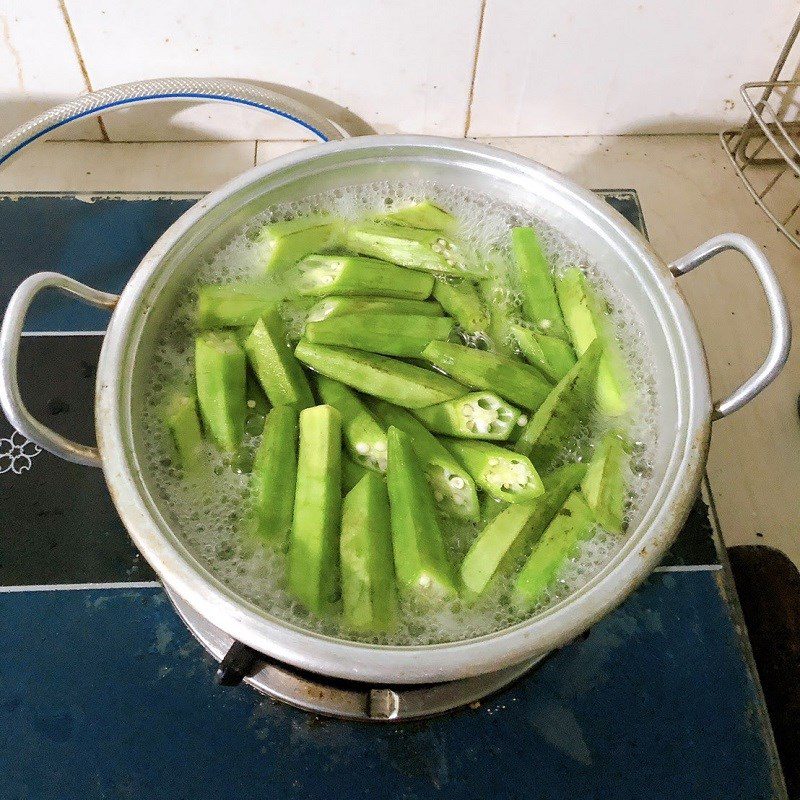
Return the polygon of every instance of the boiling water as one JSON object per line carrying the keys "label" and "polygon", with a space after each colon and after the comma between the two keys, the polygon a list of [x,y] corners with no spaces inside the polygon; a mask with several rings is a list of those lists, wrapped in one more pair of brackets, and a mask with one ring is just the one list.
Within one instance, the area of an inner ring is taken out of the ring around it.
{"label": "boiling water", "polygon": [[[242,535],[242,518],[246,512],[249,459],[258,442],[264,418],[253,416],[247,422],[243,448],[233,461],[207,446],[205,471],[189,482],[172,463],[173,447],[160,415],[166,396],[177,387],[193,385],[193,321],[197,286],[204,283],[227,283],[264,277],[258,249],[246,235],[264,223],[324,212],[351,220],[428,198],[452,213],[460,221],[457,237],[466,244],[471,269],[494,278],[492,300],[512,307],[519,303],[519,292],[508,269],[510,229],[521,224],[536,228],[556,273],[574,265],[583,268],[596,291],[608,301],[618,341],[633,381],[633,411],[625,426],[635,449],[629,480],[629,517],[633,519],[647,490],[652,456],[655,451],[657,401],[646,342],[635,311],[576,246],[529,211],[506,205],[464,189],[425,183],[380,183],[335,190],[272,208],[260,215],[199,271],[195,285],[188,287],[159,339],[145,409],[146,453],[161,507],[191,551],[225,584],[275,617],[313,630],[346,638],[397,644],[419,644],[462,640],[500,630],[531,616],[512,603],[511,579],[496,580],[478,602],[468,607],[458,601],[431,609],[403,608],[401,625],[389,636],[373,639],[341,630],[337,619],[320,620],[306,613],[286,591],[286,552],[257,545]],[[539,610],[569,595],[601,570],[622,546],[625,538],[598,530],[564,571]],[[442,520],[454,564],[458,564],[481,528],[501,508],[495,501],[483,499],[483,520],[477,524]],[[289,329],[299,335],[303,322],[303,306],[289,304],[285,313]],[[490,333],[477,336],[491,346]],[[586,436],[595,439],[602,431],[592,430]]]}

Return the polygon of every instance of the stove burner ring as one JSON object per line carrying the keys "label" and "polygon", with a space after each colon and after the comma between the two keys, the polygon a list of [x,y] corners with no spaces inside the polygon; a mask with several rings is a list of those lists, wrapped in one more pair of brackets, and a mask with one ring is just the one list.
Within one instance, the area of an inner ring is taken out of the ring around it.
{"label": "stove burner ring", "polygon": [[221,663],[216,677],[220,685],[233,686],[243,681],[261,693],[298,708],[320,715],[349,720],[376,721],[399,721],[423,718],[440,714],[478,701],[498,691],[527,672],[540,661],[540,657],[482,676],[435,684],[395,686],[379,686],[324,677],[297,669],[262,654],[237,641],[207,621],[173,592],[170,588],[165,586],[165,590],[181,618],[195,637],[212,656]]}

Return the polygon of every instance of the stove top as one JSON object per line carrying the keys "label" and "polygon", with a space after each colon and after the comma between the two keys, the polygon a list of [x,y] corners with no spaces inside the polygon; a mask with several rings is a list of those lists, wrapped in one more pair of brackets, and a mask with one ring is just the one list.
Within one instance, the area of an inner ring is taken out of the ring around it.
{"label": "stove top", "polygon": [[[700,500],[663,565],[618,610],[524,676],[502,673],[479,685],[457,688],[467,707],[432,719],[375,726],[318,717],[264,697],[245,685],[220,687],[213,677],[230,641],[177,607],[204,643],[193,638],[118,521],[99,470],[67,464],[25,441],[0,415],[0,485],[4,531],[0,541],[0,742],[0,795],[4,798],[207,798],[229,797],[322,798],[391,795],[401,798],[570,797],[772,798],[783,792],[772,736],[731,581],[705,506]],[[196,200],[196,196],[112,196],[92,198],[36,194],[0,198],[0,305],[28,273],[48,269],[64,272],[99,288],[118,291],[157,235]],[[95,367],[106,320],[103,312],[44,296],[32,308],[20,354],[20,384],[29,408],[63,434],[88,442],[94,439],[91,412]],[[262,662],[255,673],[294,705],[350,704],[356,715],[389,718],[401,708],[429,710],[455,704],[445,685],[441,697],[398,696],[392,688],[326,684],[313,697],[315,679]],[[645,222],[634,190],[606,190],[600,193],[643,231]]]}

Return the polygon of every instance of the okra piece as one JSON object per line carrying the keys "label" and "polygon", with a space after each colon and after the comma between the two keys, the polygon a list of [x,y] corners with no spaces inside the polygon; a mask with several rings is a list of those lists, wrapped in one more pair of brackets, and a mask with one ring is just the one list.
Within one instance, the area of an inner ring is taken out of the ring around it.
{"label": "okra piece", "polygon": [[418,203],[383,214],[377,219],[390,223],[419,229],[439,231],[449,230],[455,223],[455,219],[451,215],[428,200],[424,200]]}
{"label": "okra piece", "polygon": [[251,530],[261,540],[272,543],[286,540],[292,526],[294,501],[296,488],[298,418],[297,407],[287,405],[274,407],[266,417],[261,441],[256,451],[250,478]]}
{"label": "okra piece", "polygon": [[388,494],[383,478],[375,472],[366,474],[344,499],[343,503],[340,545],[341,589],[344,625],[348,628],[356,631],[385,632],[391,628],[396,618],[397,604],[393,562],[392,537]]}
{"label": "okra piece", "polygon": [[304,339],[299,342],[294,352],[299,360],[318,373],[335,379],[359,391],[408,408],[417,408],[445,401],[462,395],[465,391],[462,385],[441,374],[385,356],[349,348],[334,347],[311,343]]}
{"label": "okra piece", "polygon": [[357,463],[344,452],[341,459],[342,483],[342,491],[345,493],[349,492],[364,476],[369,470]]}
{"label": "okra piece", "polygon": [[261,286],[254,284],[225,284],[199,286],[197,304],[197,323],[200,330],[223,328],[252,327],[260,317],[278,301],[281,291],[272,286]]}
{"label": "okra piece", "polygon": [[356,253],[381,259],[404,267],[447,274],[463,274],[466,269],[464,257],[458,245],[441,231],[426,230],[396,225],[366,222],[351,226],[344,232],[343,243],[346,248]]}
{"label": "okra piece", "polygon": [[535,501],[530,503],[517,503],[509,505],[490,521],[470,547],[460,567],[460,576],[464,594],[469,598],[475,598],[483,592],[498,569],[501,562],[518,539],[522,536],[535,510]]}
{"label": "okra piece", "polygon": [[531,227],[519,227],[512,230],[512,247],[519,275],[520,288],[522,292],[522,307],[526,316],[541,332],[567,340],[569,336],[557,295],[552,274],[536,233]]}
{"label": "okra piece", "polygon": [[520,317],[507,292],[494,280],[481,280],[478,285],[479,294],[489,315],[489,325],[487,331],[491,343],[496,351],[503,355],[511,358],[515,357],[515,341],[511,325]]}
{"label": "okra piece", "polygon": [[444,317],[369,312],[365,313],[354,313],[307,324],[305,334],[308,341],[321,344],[349,347],[372,352],[401,357],[419,357],[426,346],[435,340],[446,340],[451,334],[454,324],[452,319]]}
{"label": "okra piece", "polygon": [[302,408],[313,406],[314,400],[306,377],[287,341],[285,326],[277,310],[273,308],[262,318],[256,324],[245,343],[245,349],[252,367],[273,406],[292,404]]}
{"label": "okra piece", "polygon": [[576,359],[572,346],[565,341],[556,337],[546,335],[525,327],[514,325],[512,329],[518,345],[527,361],[538,368],[550,379],[555,382],[559,381],[574,366]]}
{"label": "okra piece", "polygon": [[454,318],[458,325],[464,330],[470,333],[488,332],[490,325],[489,316],[473,283],[466,280],[451,282],[437,277],[433,290],[433,297],[450,316]]}
{"label": "okra piece", "polygon": [[357,395],[348,387],[333,379],[320,375],[317,379],[317,388],[322,402],[334,407],[340,412],[342,419],[342,430],[344,442],[351,457],[355,462],[368,468],[385,472],[387,459],[387,442],[385,429]]}
{"label": "okra piece", "polygon": [[424,475],[411,438],[398,428],[390,427],[388,432],[389,460],[387,475],[390,506],[392,537],[395,567],[398,584],[409,596],[440,599],[457,595],[456,577],[448,556],[436,513],[433,495]]}
{"label": "okra piece", "polygon": [[341,414],[334,408],[326,404],[305,409],[299,415],[299,448],[293,518],[289,550],[289,570],[288,581],[291,592],[307,609],[317,614],[323,614],[330,610],[339,593],[339,549],[341,514]]}
{"label": "okra piece", "polygon": [[576,554],[581,542],[591,538],[595,529],[595,520],[589,507],[580,492],[574,491],[567,499],[534,547],[529,557],[515,581],[515,593],[519,602],[526,607],[533,607],[541,602],[568,560]]}
{"label": "okra piece", "polygon": [[376,400],[371,404],[377,415],[386,427],[393,426],[407,434],[411,439],[433,493],[436,506],[443,515],[471,521],[478,521],[480,510],[475,484],[468,472],[434,435],[406,410],[381,400]]}
{"label": "okra piece", "polygon": [[206,332],[197,337],[195,344],[195,365],[197,396],[205,431],[216,445],[223,451],[234,452],[241,441],[243,435],[246,407],[246,355],[232,332]]}
{"label": "okra piece", "polygon": [[433,277],[425,273],[403,268],[381,260],[361,256],[323,255],[314,255],[304,258],[297,266],[296,288],[300,295],[322,297],[331,295],[382,296],[423,300],[429,297],[433,288]]}
{"label": "okra piece", "polygon": [[551,391],[553,385],[534,367],[498,354],[448,342],[434,341],[423,350],[423,357],[436,367],[462,383],[475,389],[494,392],[516,406],[534,411],[538,408]]}
{"label": "okra piece", "polygon": [[276,271],[292,265],[311,253],[316,253],[332,247],[336,242],[338,227],[329,217],[319,215],[282,222],[271,223],[266,225],[253,235],[253,240],[261,247],[267,271]]}
{"label": "okra piece", "polygon": [[602,344],[599,340],[593,343],[575,365],[553,389],[550,394],[528,423],[514,446],[515,451],[528,455],[536,468],[546,472],[559,454],[587,426],[595,406],[597,372],[602,352]]}
{"label": "okra piece", "polygon": [[618,433],[612,431],[606,434],[598,445],[589,463],[581,487],[583,493],[599,524],[608,531],[614,533],[622,533],[624,529],[624,515],[627,490],[625,477],[628,469],[629,457],[624,441]]}
{"label": "okra piece", "polygon": [[415,410],[414,415],[431,431],[453,437],[504,441],[508,439],[517,424],[527,424],[527,417],[522,415],[520,411],[491,392],[475,392],[453,400]]}
{"label": "okra piece", "polygon": [[186,472],[192,472],[198,464],[200,459],[200,448],[202,444],[202,432],[197,410],[197,401],[195,395],[179,394],[174,394],[170,400],[165,410],[164,420],[171,434],[181,468]]}
{"label": "okra piece", "polygon": [[331,296],[317,302],[310,310],[307,316],[307,322],[318,322],[333,317],[347,314],[360,313],[375,313],[404,314],[439,317],[443,315],[442,307],[436,302],[425,300],[418,300],[402,298],[359,296],[346,297],[338,296]]}
{"label": "okra piece", "polygon": [[469,472],[476,484],[496,498],[510,503],[529,502],[542,494],[544,490],[541,478],[529,459],[523,455],[488,442],[464,440],[449,438],[441,441]]}
{"label": "okra piece", "polygon": [[557,283],[558,295],[567,325],[577,354],[581,356],[595,339],[600,339],[605,347],[599,365],[597,379],[597,399],[599,409],[611,417],[623,414],[627,408],[626,388],[627,380],[625,366],[615,344],[613,335],[608,332],[609,324],[600,301],[588,285],[584,274],[579,268],[571,268],[564,273]]}

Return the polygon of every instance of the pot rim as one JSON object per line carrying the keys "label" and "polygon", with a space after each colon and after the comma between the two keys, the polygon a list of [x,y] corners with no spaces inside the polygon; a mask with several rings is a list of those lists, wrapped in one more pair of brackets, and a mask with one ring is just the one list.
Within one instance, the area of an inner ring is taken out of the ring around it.
{"label": "pot rim", "polygon": [[[96,398],[96,429],[103,470],[114,503],[133,541],[162,580],[197,611],[238,640],[281,661],[306,670],[338,678],[386,683],[422,683],[456,679],[490,672],[562,646],[617,606],[657,565],[679,531],[693,503],[703,472],[710,438],[711,404],[705,355],[696,325],[671,273],[637,229],[600,198],[559,173],[522,156],[467,140],[416,135],[362,137],[314,145],[255,166],[201,199],[170,226],[146,254],[126,285],[109,323],[98,364]],[[657,281],[677,329],[680,351],[673,357],[689,365],[685,375],[679,376],[678,390],[683,400],[685,441],[673,445],[664,483],[634,532],[619,553],[581,589],[540,614],[503,630],[460,642],[414,646],[391,646],[354,643],[306,630],[267,614],[220,582],[184,548],[164,534],[125,455],[128,451],[122,414],[123,389],[130,378],[130,364],[123,375],[130,335],[142,312],[138,304],[171,248],[210,210],[251,183],[333,151],[373,150],[377,147],[389,150],[395,147],[469,154],[539,178],[565,191],[626,244]]]}

